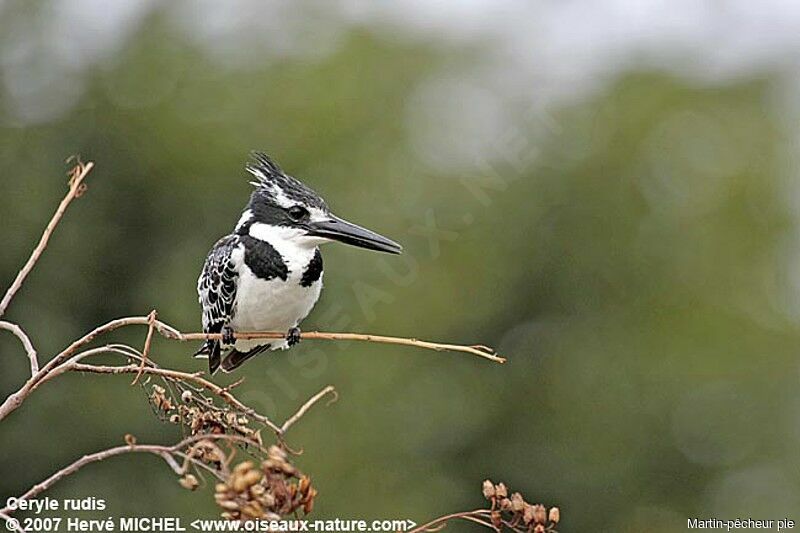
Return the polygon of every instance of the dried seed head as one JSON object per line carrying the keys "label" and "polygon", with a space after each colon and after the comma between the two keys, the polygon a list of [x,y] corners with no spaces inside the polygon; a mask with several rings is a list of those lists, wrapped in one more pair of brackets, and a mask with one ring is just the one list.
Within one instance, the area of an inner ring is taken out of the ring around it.
{"label": "dried seed head", "polygon": [[312,511],[317,492],[312,486],[310,478],[304,475],[292,465],[288,456],[283,450],[277,447],[271,447],[268,451],[268,456],[259,469],[250,461],[245,461],[236,465],[225,482],[217,485],[215,489],[215,500],[222,509],[222,517],[232,520],[271,519],[295,515],[301,510],[307,514]]}
{"label": "dried seed head", "polygon": [[229,483],[234,492],[239,493],[244,492],[250,488],[250,483],[248,483],[247,474],[240,474],[234,473],[231,477]]}
{"label": "dried seed head", "polygon": [[191,401],[193,396],[191,391],[189,390],[185,390],[181,395],[181,400],[185,403],[187,403]]}
{"label": "dried seed head", "polygon": [[285,450],[278,446],[273,445],[268,448],[268,453],[270,457],[283,459],[285,460],[288,456]]}
{"label": "dried seed head", "polygon": [[233,474],[242,474],[248,471],[253,469],[254,465],[251,461],[245,461],[240,463],[234,467]]}
{"label": "dried seed head", "polygon": [[316,489],[311,489],[311,490],[303,501],[303,513],[308,514],[314,510],[314,499],[317,495]]}
{"label": "dried seed head", "polygon": [[539,504],[534,505],[534,521],[537,523],[542,524],[546,523],[547,518],[547,514],[546,509],[543,505]]}
{"label": "dried seed head", "polygon": [[512,494],[510,501],[511,501],[511,509],[514,513],[523,511],[525,502],[522,496],[518,491]]}
{"label": "dried seed head", "polygon": [[559,509],[555,506],[549,510],[543,505],[539,504],[534,505],[526,502],[523,495],[519,492],[514,492],[508,498],[508,489],[504,483],[495,484],[490,480],[485,480],[482,485],[482,492],[484,497],[491,502],[491,512],[490,516],[493,527],[499,531],[504,527],[529,533],[555,533],[555,527],[560,519]]}
{"label": "dried seed head", "polygon": [[531,524],[534,520],[534,506],[525,502],[523,512],[523,520],[526,525]]}
{"label": "dried seed head", "polygon": [[196,490],[199,486],[199,483],[196,477],[192,474],[187,474],[180,478],[179,481],[180,485],[185,488],[192,491]]}
{"label": "dried seed head", "polygon": [[219,506],[223,508],[224,509],[231,511],[239,509],[239,505],[234,501],[228,500],[224,500],[226,501],[217,502]]}
{"label": "dried seed head", "polygon": [[155,408],[166,413],[174,408],[171,400],[166,394],[166,390],[162,387],[158,385],[153,385],[150,399]]}
{"label": "dried seed head", "polygon": [[243,478],[247,486],[250,487],[254,485],[260,481],[262,477],[262,473],[257,470],[252,470],[243,475]]}
{"label": "dried seed head", "polygon": [[506,498],[508,495],[507,489],[504,483],[500,482],[502,483],[498,483],[495,487],[495,493],[498,498]]}
{"label": "dried seed head", "polygon": [[495,488],[492,482],[488,479],[483,482],[482,491],[484,496],[487,500],[491,500],[495,495]]}
{"label": "dried seed head", "polygon": [[300,479],[298,486],[299,490],[300,493],[304,495],[308,494],[309,489],[311,486],[310,482],[310,478],[306,476],[302,476]]}
{"label": "dried seed head", "polygon": [[243,507],[241,511],[243,515],[247,518],[255,519],[263,516],[263,509],[259,506],[257,502],[250,502]]}
{"label": "dried seed head", "polygon": [[273,508],[275,506],[276,502],[275,496],[270,493],[266,492],[263,496],[259,497],[260,501],[264,502],[264,505],[269,508]]}

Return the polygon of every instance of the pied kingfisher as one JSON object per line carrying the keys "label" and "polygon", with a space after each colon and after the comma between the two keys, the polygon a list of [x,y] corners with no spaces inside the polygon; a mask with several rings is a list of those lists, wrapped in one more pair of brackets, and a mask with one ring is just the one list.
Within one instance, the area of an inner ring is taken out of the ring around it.
{"label": "pied kingfisher", "polygon": [[[296,179],[288,175],[266,154],[255,151],[245,169],[256,178],[251,183],[255,189],[233,232],[217,241],[210,251],[198,280],[197,288],[202,311],[202,330],[207,333],[222,333],[222,340],[207,340],[195,355],[209,358],[209,369],[212,374],[220,367],[229,373],[253,356],[266,350],[286,349],[300,340],[299,324],[309,313],[318,299],[322,286],[323,262],[318,246],[333,240],[369,249],[397,254],[402,250],[400,245],[389,239],[337,217],[331,213],[325,201],[314,191]],[[286,331],[286,338],[268,341],[235,339],[233,333],[248,331]]]}

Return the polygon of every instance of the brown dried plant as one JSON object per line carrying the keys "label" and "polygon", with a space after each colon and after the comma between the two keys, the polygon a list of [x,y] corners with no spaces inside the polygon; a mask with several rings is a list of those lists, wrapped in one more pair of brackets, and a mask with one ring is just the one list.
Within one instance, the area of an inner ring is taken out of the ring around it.
{"label": "brown dried plant", "polygon": [[508,531],[519,533],[557,533],[556,527],[560,521],[560,510],[557,506],[548,508],[541,504],[532,504],[526,501],[520,492],[515,492],[510,494],[505,484],[501,482],[496,484],[489,480],[484,480],[482,488],[483,497],[490,502],[490,508],[449,514],[438,518],[411,530],[405,533],[418,533],[439,531],[447,526],[451,521],[464,520],[479,524],[497,532]]}
{"label": "brown dried plant", "polygon": [[312,487],[310,478],[301,473],[291,462],[285,450],[277,446],[271,446],[268,451],[268,456],[258,468],[250,461],[241,462],[234,469],[229,479],[216,485],[215,500],[223,510],[221,517],[232,520],[248,520],[263,519],[276,520],[282,517],[293,515],[301,511],[306,515],[312,511],[317,491]]}

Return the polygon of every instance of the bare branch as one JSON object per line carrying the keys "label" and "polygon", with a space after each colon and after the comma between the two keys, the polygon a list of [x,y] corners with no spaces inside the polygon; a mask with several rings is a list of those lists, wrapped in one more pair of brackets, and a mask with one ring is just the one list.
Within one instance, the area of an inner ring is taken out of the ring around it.
{"label": "bare branch", "polygon": [[4,329],[11,332],[13,334],[20,340],[30,360],[31,376],[35,375],[39,370],[39,364],[36,350],[34,348],[32,343],[27,335],[21,327],[10,322],[4,321],[0,321],[0,329]]}
{"label": "bare branch", "polygon": [[328,385],[322,390],[311,398],[299,408],[297,412],[284,422],[280,429],[282,434],[285,434],[291,426],[299,420],[311,407],[325,396],[330,393],[332,396],[327,405],[329,405],[338,400],[338,394],[332,385]]}
{"label": "bare branch", "polygon": [[0,317],[4,314],[11,301],[20,288],[22,284],[37,262],[47,245],[51,235],[63,216],[70,203],[84,192],[85,188],[84,179],[94,166],[93,162],[82,163],[78,162],[70,172],[69,191],[62,200],[50,221],[47,225],[37,245],[9,288],[0,302]]}
{"label": "bare branch", "polygon": [[[125,326],[134,325],[150,325],[150,320],[148,316],[140,316],[136,317],[127,317],[113,320],[96,328],[70,344],[69,346],[45,364],[39,373],[32,379],[37,382],[46,374],[77,352],[78,349],[93,341],[96,337]],[[169,326],[156,320],[154,323],[156,328],[163,337],[178,339],[181,334]]]}
{"label": "bare branch", "polygon": [[[311,331],[313,332],[301,332],[300,339],[317,340],[331,340],[360,341],[410,346],[437,351],[447,351],[467,353],[499,363],[505,363],[506,359],[498,355],[492,348],[482,345],[460,345],[418,340],[419,339],[367,334]],[[275,332],[235,332],[234,336],[238,339],[281,339],[286,337],[285,333]],[[223,334],[191,333],[183,333],[179,339],[183,341],[204,340],[208,339],[221,340]]]}
{"label": "bare branch", "polygon": [[[205,466],[202,462],[192,457],[190,453],[182,452],[187,448],[196,443],[206,440],[212,441],[219,440],[251,443],[250,441],[239,436],[222,434],[197,435],[184,439],[173,446],[157,445],[142,445],[132,442],[123,446],[118,446],[90,454],[84,456],[56,472],[43,481],[35,485],[16,500],[28,500],[49,489],[59,481],[75,473],[87,465],[105,460],[113,457],[130,453],[143,453],[155,455],[165,460],[170,467],[179,474],[185,473],[185,469],[179,467],[175,470],[176,462],[173,457],[178,456],[197,466]],[[7,506],[0,510],[0,516],[7,518],[15,511]]]}
{"label": "bare branch", "polygon": [[8,514],[0,512],[0,518],[6,521],[6,529],[9,531],[13,531],[17,533],[27,533],[25,529],[21,525],[18,520],[14,519]]}
{"label": "bare branch", "polygon": [[[414,338],[407,338],[368,334],[337,332],[313,332],[301,332],[301,339],[310,340],[327,340],[360,341],[409,346],[437,351],[449,351],[467,353],[499,363],[505,363],[506,359],[498,354],[490,347],[483,345],[462,345],[419,340]],[[64,354],[69,355],[81,346],[86,344],[99,335],[129,325],[150,325],[150,315],[144,316],[127,317],[114,320],[93,330],[66,349],[57,358]],[[221,340],[223,334],[205,333],[183,333],[163,321],[153,320],[154,328],[164,338],[182,341]],[[234,337],[238,339],[285,339],[286,332],[234,332]],[[56,360],[50,363],[57,364]]]}
{"label": "bare branch", "polygon": [[[29,394],[59,366],[71,357],[81,348],[99,336],[122,327],[133,325],[148,325],[148,338],[152,341],[151,331],[157,332],[164,338],[182,341],[192,341],[208,339],[221,339],[221,334],[193,333],[183,333],[162,321],[155,319],[152,312],[149,316],[127,317],[113,320],[96,328],[75,341],[49,361],[16,392],[10,395],[0,406],[0,420],[18,408]],[[301,338],[327,340],[352,340],[393,344],[418,347],[438,351],[455,351],[469,353],[499,363],[505,363],[505,358],[499,356],[490,348],[480,345],[467,346],[432,342],[413,339],[364,334],[348,333],[302,332]],[[285,338],[285,333],[271,332],[240,332],[233,335],[238,339],[264,339]],[[144,344],[149,347],[147,339]]]}
{"label": "bare branch", "polygon": [[233,407],[267,426],[278,435],[282,436],[284,431],[265,416],[258,413],[235,398],[225,387],[221,387],[203,378],[198,374],[193,374],[147,366],[143,367],[138,365],[118,366],[93,365],[70,362],[64,365],[64,371],[71,371],[104,374],[135,374],[141,372],[145,374],[157,375],[177,380],[193,382],[214,394]]}
{"label": "bare branch", "polygon": [[439,517],[426,523],[407,531],[407,533],[426,533],[438,531],[445,527],[448,521],[456,519],[470,519],[468,518],[478,519],[478,523],[492,529],[496,529],[490,524],[479,520],[489,515],[491,511],[487,509],[478,509],[478,510],[454,513]]}
{"label": "bare branch", "polygon": [[142,352],[142,357],[140,365],[140,370],[136,375],[131,385],[135,385],[141,376],[147,361],[154,331],[155,323],[157,316],[156,310],[152,310],[148,317],[148,330]]}

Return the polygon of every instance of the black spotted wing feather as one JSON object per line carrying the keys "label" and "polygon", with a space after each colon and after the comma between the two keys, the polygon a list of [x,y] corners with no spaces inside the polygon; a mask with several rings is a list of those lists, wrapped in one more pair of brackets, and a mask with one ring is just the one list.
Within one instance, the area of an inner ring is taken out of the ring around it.
{"label": "black spotted wing feather", "polygon": [[[237,284],[239,273],[238,267],[233,254],[241,243],[237,235],[229,235],[219,240],[214,246],[208,256],[198,281],[197,287],[199,299],[202,309],[202,321],[203,331],[207,333],[220,333],[229,322],[235,310]],[[209,358],[209,367],[212,373],[217,369],[220,363],[221,341],[210,340],[205,342],[197,354],[207,354]]]}

